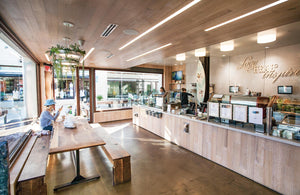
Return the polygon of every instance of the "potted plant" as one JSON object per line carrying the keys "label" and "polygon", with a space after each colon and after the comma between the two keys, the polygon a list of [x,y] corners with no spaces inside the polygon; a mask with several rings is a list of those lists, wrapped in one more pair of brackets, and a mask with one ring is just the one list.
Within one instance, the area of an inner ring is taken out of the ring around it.
{"label": "potted plant", "polygon": [[100,101],[104,98],[103,97],[102,95],[98,95],[97,98],[98,101]]}

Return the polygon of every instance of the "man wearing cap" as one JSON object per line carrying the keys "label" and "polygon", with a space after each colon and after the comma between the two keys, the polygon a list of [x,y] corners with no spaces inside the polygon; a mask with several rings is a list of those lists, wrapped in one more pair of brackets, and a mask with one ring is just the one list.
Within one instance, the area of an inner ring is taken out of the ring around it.
{"label": "man wearing cap", "polygon": [[40,120],[40,125],[43,130],[48,130],[52,131],[53,129],[52,121],[55,121],[59,115],[63,107],[61,107],[57,113],[53,116],[51,113],[54,111],[54,107],[55,103],[53,99],[48,99],[44,105],[46,106],[46,110],[41,113]]}

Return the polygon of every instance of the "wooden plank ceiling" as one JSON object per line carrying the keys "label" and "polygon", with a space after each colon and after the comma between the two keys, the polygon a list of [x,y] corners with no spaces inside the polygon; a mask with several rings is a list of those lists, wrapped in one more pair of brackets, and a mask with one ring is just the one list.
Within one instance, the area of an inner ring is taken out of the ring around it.
{"label": "wooden plank ceiling", "polygon": [[[295,22],[300,20],[300,0],[291,0],[266,10],[230,24],[208,32],[203,31],[207,28],[223,22],[276,1],[277,0],[203,0],[194,6],[119,52],[118,48],[137,36],[123,34],[124,29],[134,29],[141,33],[190,2],[192,0],[25,0],[0,0],[0,16],[41,62],[47,62],[44,54],[52,45],[63,44],[62,38],[68,36],[75,42],[79,39],[85,39],[84,49],[87,51],[94,46],[95,50],[86,61],[89,66],[109,68],[126,68],[158,60],[184,52],[214,44],[278,26]],[[171,42],[172,46],[129,62],[125,60]],[[115,31],[106,39],[99,36],[111,22],[119,25]],[[75,27],[68,31],[63,25],[63,21],[69,21],[75,24]],[[108,51],[115,55],[107,60]]]}

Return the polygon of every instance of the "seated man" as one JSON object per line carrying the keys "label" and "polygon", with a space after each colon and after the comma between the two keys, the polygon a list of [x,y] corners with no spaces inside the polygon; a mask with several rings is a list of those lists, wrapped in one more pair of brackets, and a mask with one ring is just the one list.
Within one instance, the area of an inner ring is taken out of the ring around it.
{"label": "seated man", "polygon": [[53,99],[48,99],[44,105],[46,106],[46,109],[41,113],[40,120],[40,125],[43,130],[48,130],[52,131],[53,130],[53,126],[52,121],[55,121],[59,115],[63,107],[62,106],[54,116],[51,114],[54,110],[55,103]]}

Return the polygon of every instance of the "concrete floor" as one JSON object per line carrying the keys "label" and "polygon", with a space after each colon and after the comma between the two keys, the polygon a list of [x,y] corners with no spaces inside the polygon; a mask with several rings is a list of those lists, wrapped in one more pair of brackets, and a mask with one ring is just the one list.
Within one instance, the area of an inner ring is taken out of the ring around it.
{"label": "concrete floor", "polygon": [[96,174],[101,174],[101,179],[94,181],[76,185],[58,192],[53,193],[54,186],[60,184],[71,181],[75,174],[74,167],[72,163],[71,156],[69,152],[50,156],[47,171],[47,176],[46,180],[48,187],[48,194],[118,194],[150,195],[159,194],[169,195],[178,194],[178,195],[187,194],[278,194],[267,188],[202,157],[169,142],[141,128],[132,125],[131,121],[122,121],[118,122],[101,124],[111,135],[117,141],[131,154],[131,159],[132,179],[129,183],[112,186],[112,178],[111,165],[100,148],[94,148],[81,150],[81,163],[83,176],[90,176]]}

